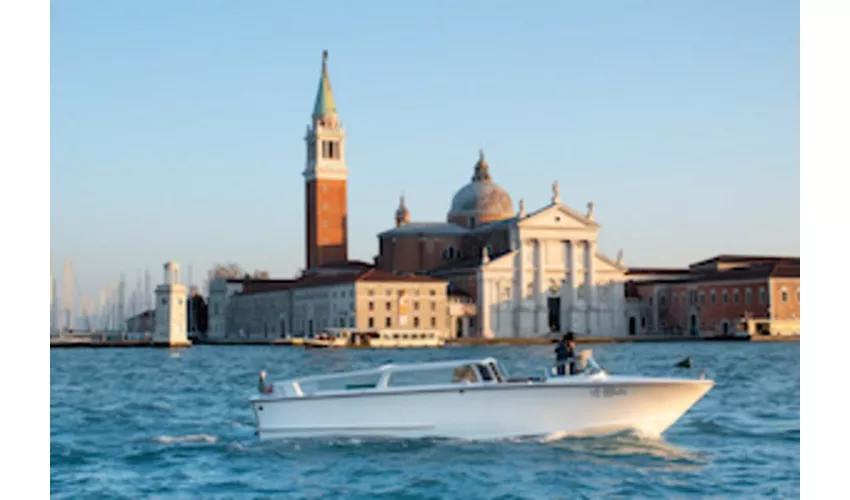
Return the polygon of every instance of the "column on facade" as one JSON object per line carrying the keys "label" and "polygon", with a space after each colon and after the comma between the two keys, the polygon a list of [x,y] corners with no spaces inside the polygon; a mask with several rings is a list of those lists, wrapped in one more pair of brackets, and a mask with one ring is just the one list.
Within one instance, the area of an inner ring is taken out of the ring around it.
{"label": "column on facade", "polygon": [[579,261],[578,256],[579,240],[568,240],[568,264],[569,270],[568,291],[570,308],[569,321],[569,329],[573,331],[578,331],[578,326],[576,323],[576,316],[578,309],[578,267]]}
{"label": "column on facade", "polygon": [[595,307],[597,304],[597,290],[594,284],[595,278],[595,257],[597,245],[595,241],[587,240],[586,243],[586,253],[587,259],[586,270],[587,299],[590,305]]}
{"label": "column on facade", "polygon": [[491,289],[492,284],[489,280],[485,280],[484,272],[481,268],[477,271],[478,307],[478,320],[481,337],[488,338],[492,337],[491,324],[491,305],[492,301],[491,297],[492,293]]}
{"label": "column on facade", "polygon": [[570,295],[570,302],[573,309],[577,305],[578,299],[578,289],[579,285],[578,280],[578,266],[579,262],[578,257],[578,250],[580,243],[578,240],[569,240],[569,253],[568,257],[569,273]]}
{"label": "column on facade", "polygon": [[597,335],[596,331],[598,324],[598,306],[596,294],[596,287],[594,286],[595,274],[595,261],[596,245],[595,241],[589,240],[585,240],[585,284],[586,321],[585,330],[586,334],[591,335]]}
{"label": "column on facade", "polygon": [[562,240],[560,243],[563,250],[563,266],[568,270],[559,278],[561,279],[559,295],[560,297],[560,316],[561,330],[564,331],[570,328],[569,315],[572,309],[571,298],[570,273],[569,269],[571,268],[570,261],[570,249],[568,240]]}
{"label": "column on facade", "polygon": [[536,335],[548,333],[548,329],[546,301],[545,264],[545,243],[542,239],[537,239],[537,256],[535,282],[536,280],[535,315]]}
{"label": "column on facade", "polygon": [[522,319],[524,303],[525,281],[525,258],[526,246],[522,240],[518,240],[518,245],[517,262],[515,266],[515,281],[513,285],[513,293],[512,316],[514,332],[514,337],[520,337],[522,333]]}

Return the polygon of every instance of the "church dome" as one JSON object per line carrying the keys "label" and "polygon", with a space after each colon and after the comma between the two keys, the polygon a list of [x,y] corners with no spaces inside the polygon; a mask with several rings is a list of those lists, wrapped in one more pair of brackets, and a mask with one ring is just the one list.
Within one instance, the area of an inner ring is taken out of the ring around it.
{"label": "church dome", "polygon": [[481,151],[479,160],[475,166],[475,172],[470,182],[458,191],[454,196],[448,216],[449,221],[463,226],[470,227],[493,221],[506,219],[514,216],[512,201],[507,191],[492,181],[489,171],[489,167]]}

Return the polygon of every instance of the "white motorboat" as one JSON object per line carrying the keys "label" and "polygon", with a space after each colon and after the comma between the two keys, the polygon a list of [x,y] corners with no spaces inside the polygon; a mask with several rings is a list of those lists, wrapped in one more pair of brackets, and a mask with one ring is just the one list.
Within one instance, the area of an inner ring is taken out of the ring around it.
{"label": "white motorboat", "polygon": [[596,364],[589,349],[581,352],[580,375],[509,378],[494,358],[471,359],[409,364],[389,364],[372,369],[306,377],[269,384],[261,372],[259,392],[250,399],[257,427],[257,434],[261,439],[330,436],[440,437],[474,439],[491,439],[559,434],[575,436],[604,435],[627,431],[647,436],[660,436],[715,385],[712,380],[609,375]]}

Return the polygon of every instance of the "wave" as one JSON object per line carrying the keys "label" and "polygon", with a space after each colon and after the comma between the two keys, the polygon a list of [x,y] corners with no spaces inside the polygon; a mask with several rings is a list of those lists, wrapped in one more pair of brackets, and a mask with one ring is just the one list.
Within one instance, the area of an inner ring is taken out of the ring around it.
{"label": "wave", "polygon": [[153,439],[156,442],[165,444],[182,443],[204,442],[212,444],[218,442],[218,437],[216,436],[205,434],[192,434],[194,435],[176,436],[177,437],[169,436],[158,436]]}

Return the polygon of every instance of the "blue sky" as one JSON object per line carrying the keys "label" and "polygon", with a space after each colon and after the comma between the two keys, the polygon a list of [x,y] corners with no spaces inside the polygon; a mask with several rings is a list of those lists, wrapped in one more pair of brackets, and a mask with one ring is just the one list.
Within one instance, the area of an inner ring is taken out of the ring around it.
{"label": "blue sky", "polygon": [[424,2],[322,2],[321,7],[295,2],[152,1],[118,2],[79,0],[51,4],[51,246],[60,280],[62,259],[73,260],[81,293],[94,294],[126,273],[130,291],[145,268],[159,281],[163,261],[175,260],[192,269],[196,284],[214,262],[232,261],[282,277],[294,274],[304,264],[304,134],[317,88],[323,48],[329,51],[329,69],[338,110],[346,127],[349,186],[350,257],[368,260],[377,253],[377,233],[391,226],[399,194],[404,189],[413,220],[444,220],[454,192],[468,182],[481,147],[485,150],[494,180],[531,211],[549,202],[552,180],[559,180],[563,202],[579,210],[594,201],[601,249],[613,257],[622,247],[627,266],[677,266],[719,253],[799,254],[799,4],[791,1],[513,2],[504,1]]}

